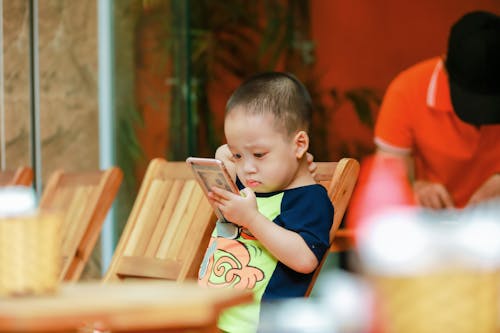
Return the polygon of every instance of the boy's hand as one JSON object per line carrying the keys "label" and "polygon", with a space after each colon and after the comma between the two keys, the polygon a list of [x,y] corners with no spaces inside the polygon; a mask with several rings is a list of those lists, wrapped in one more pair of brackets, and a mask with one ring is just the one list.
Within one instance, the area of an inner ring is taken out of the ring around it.
{"label": "boy's hand", "polygon": [[243,189],[242,192],[243,196],[233,193],[217,187],[213,187],[209,193],[209,197],[217,206],[222,212],[226,219],[245,228],[250,229],[251,224],[258,213],[256,200],[254,192],[248,188]]}
{"label": "boy's hand", "polygon": [[236,179],[236,170],[232,154],[227,145],[228,144],[224,144],[217,148],[215,155],[215,158],[223,162],[233,181]]}
{"label": "boy's hand", "polygon": [[306,157],[308,164],[308,169],[314,179],[316,177],[317,165],[314,161],[314,157],[311,153],[307,152]]}

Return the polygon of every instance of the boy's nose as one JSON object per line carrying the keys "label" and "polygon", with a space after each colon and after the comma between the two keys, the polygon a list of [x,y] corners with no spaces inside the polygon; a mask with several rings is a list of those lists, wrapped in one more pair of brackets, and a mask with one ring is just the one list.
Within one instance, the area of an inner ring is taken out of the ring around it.
{"label": "boy's nose", "polygon": [[245,161],[243,168],[245,173],[254,173],[256,170],[254,163],[253,163],[250,161]]}

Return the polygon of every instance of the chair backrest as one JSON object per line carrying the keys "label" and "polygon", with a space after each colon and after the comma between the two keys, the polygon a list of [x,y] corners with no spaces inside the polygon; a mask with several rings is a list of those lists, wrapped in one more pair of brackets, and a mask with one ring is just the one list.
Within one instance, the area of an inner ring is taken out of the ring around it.
{"label": "chair backrest", "polygon": [[66,172],[62,170],[53,171],[42,193],[39,205],[40,210],[56,212],[62,215],[61,233],[63,262],[60,276],[61,280],[74,281],[79,279],[97,241],[107,214],[115,198],[123,178],[123,172],[118,167],[112,167],[106,170],[83,172]]}
{"label": "chair backrest", "polygon": [[108,270],[104,277],[104,281],[128,278],[148,278],[181,281],[188,279],[196,279],[200,265],[216,220],[212,207],[197,183],[191,170],[185,162],[168,162],[161,158],[155,158],[149,164],[131,212],[116,248]]}
{"label": "chair backrest", "polygon": [[[334,207],[334,214],[333,223],[330,232],[330,240],[331,248],[335,246],[335,236],[348,206],[350,199],[358,178],[360,165],[358,161],[352,158],[343,158],[336,162],[315,162],[318,166],[315,178],[317,182],[321,184],[327,189],[329,197]],[[324,256],[315,272],[311,283],[305,295],[309,296],[322,267],[328,255],[329,250]]]}
{"label": "chair backrest", "polygon": [[16,185],[31,186],[33,181],[33,171],[31,167],[26,166],[22,166],[14,170],[8,170],[0,172],[0,186],[12,186]]}

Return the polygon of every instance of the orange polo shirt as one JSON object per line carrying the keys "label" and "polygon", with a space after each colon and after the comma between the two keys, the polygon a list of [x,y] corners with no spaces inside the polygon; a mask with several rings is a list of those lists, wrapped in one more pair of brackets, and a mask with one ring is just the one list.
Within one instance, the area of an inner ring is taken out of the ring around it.
{"label": "orange polo shirt", "polygon": [[415,161],[415,175],[417,179],[441,183],[445,186],[451,195],[456,207],[463,207],[477,188],[487,180],[492,174],[500,172],[500,125],[488,125],[477,128],[460,120],[453,111],[446,72],[441,58],[437,57],[413,66],[399,74],[388,87],[378,117],[375,128],[375,143],[380,149],[405,154],[413,154]]}

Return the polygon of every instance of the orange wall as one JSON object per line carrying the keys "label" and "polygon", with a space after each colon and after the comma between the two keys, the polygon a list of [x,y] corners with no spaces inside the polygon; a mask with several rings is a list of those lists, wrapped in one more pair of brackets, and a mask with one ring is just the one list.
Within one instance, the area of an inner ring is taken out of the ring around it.
{"label": "orange wall", "polygon": [[[323,92],[333,88],[346,89],[364,86],[373,88],[382,95],[388,84],[401,70],[419,61],[445,52],[447,35],[450,26],[465,12],[476,9],[486,9],[500,14],[500,0],[421,0],[415,1],[393,0],[311,0],[312,36],[316,44],[316,72],[320,79]],[[154,157],[164,155],[168,145],[168,116],[164,109],[169,103],[168,94],[169,88],[164,85],[168,70],[163,61],[167,55],[161,53],[154,42],[159,37],[150,35],[161,31],[154,22],[145,25],[138,31],[140,58],[137,74],[138,82],[144,82],[142,87],[137,89],[137,96],[144,118],[144,126],[137,129],[138,136],[144,148],[147,162]],[[327,103],[333,102],[327,99],[326,104],[329,115],[329,125],[328,142],[320,143],[328,146],[331,160],[343,157],[353,157],[360,158],[373,148],[372,129],[360,123],[352,109],[347,103],[338,109]],[[210,98],[216,130],[223,141],[223,120],[224,106],[227,99],[239,83],[227,79],[224,84],[217,80],[210,87]],[[200,152],[204,156],[211,156],[214,152]]]}
{"label": "orange wall", "polygon": [[[312,31],[317,47],[317,72],[322,74],[322,85],[326,88],[337,87],[343,89],[364,86],[375,88],[382,94],[391,80],[403,69],[423,59],[444,53],[446,49],[447,37],[450,26],[465,12],[478,9],[484,9],[500,14],[500,0],[427,0],[411,1],[389,0],[311,0]],[[371,144],[372,131],[360,125],[354,113],[348,107],[332,115],[330,133],[332,133],[329,145],[331,151],[339,151],[338,142],[343,141],[350,143]]]}

